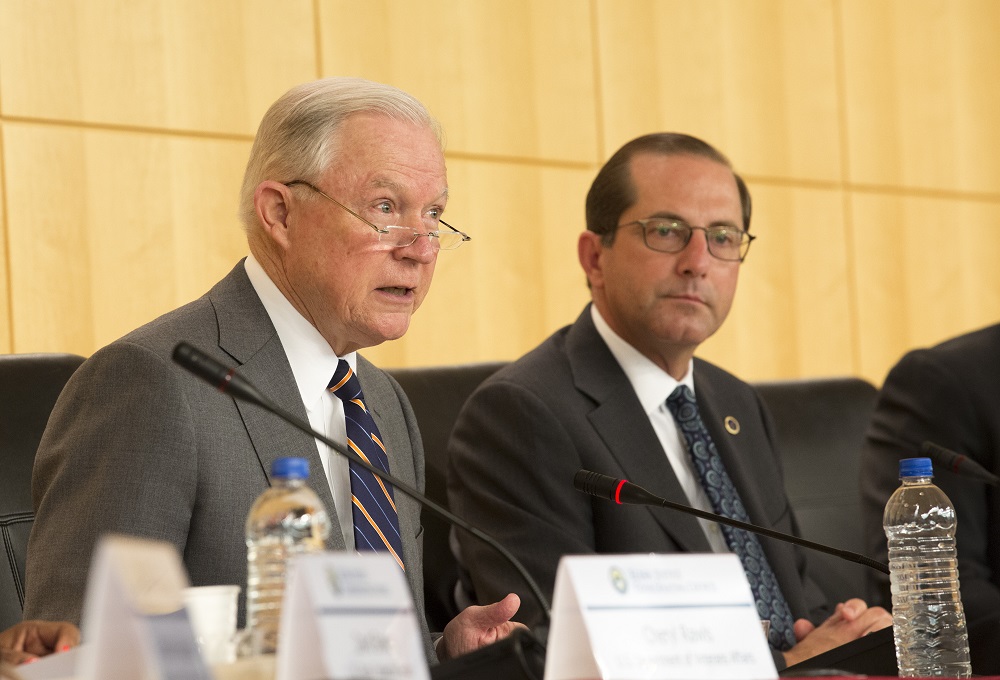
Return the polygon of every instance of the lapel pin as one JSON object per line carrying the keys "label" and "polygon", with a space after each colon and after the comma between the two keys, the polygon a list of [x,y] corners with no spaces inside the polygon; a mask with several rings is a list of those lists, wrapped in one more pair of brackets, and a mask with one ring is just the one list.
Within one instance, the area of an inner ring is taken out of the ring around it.
{"label": "lapel pin", "polygon": [[731,416],[726,416],[724,420],[724,424],[726,431],[733,435],[739,434],[740,430],[740,425],[738,421],[735,417]]}

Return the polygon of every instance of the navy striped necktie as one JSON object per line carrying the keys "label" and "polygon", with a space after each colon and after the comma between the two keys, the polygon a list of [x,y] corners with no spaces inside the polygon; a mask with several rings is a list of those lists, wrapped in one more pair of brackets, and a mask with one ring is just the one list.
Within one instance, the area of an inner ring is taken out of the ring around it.
{"label": "navy striped necktie", "polygon": [[[351,460],[349,464],[352,496],[352,512],[356,548],[359,552],[368,551],[387,551],[392,555],[400,567],[405,570],[397,512],[394,500],[394,492],[391,484],[382,480],[365,468]],[[389,472],[388,458],[376,425],[365,405],[359,381],[348,363],[341,359],[328,389],[341,399],[345,410],[348,445],[353,452],[380,470]]]}
{"label": "navy striped necktie", "polygon": [[[748,514],[699,413],[694,394],[686,385],[679,385],[669,397],[666,402],[686,442],[697,473],[716,513],[745,522],[751,522]],[[759,618],[770,621],[769,644],[779,650],[786,650],[794,646],[793,617],[775,576],[756,534],[726,525],[721,525],[729,549],[740,558],[754,597]]]}

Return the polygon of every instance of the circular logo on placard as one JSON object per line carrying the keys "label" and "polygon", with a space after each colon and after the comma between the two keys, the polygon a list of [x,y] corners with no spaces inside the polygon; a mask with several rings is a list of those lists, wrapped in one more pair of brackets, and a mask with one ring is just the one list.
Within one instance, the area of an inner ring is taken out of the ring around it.
{"label": "circular logo on placard", "polygon": [[625,576],[620,569],[616,567],[612,567],[610,571],[610,577],[613,587],[618,591],[623,594],[627,591],[628,585]]}

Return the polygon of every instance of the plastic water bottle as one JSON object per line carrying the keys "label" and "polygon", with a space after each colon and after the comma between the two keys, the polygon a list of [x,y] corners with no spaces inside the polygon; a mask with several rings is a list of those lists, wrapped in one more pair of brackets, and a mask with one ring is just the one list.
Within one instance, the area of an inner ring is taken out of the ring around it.
{"label": "plastic water bottle", "polygon": [[900,677],[970,677],[971,669],[967,630],[963,607],[960,599],[955,537],[956,521],[954,507],[944,492],[932,483],[933,472],[930,458],[912,458],[899,461],[901,485],[890,498],[884,511],[883,524],[888,543],[894,637]]}
{"label": "plastic water bottle", "polygon": [[289,559],[297,554],[322,551],[330,529],[329,519],[321,501],[306,483],[309,472],[308,460],[302,458],[287,457],[275,460],[272,465],[272,486],[259,496],[252,507],[246,522],[246,539],[248,559],[247,612],[248,641],[253,654],[271,654],[277,651],[280,616]]}

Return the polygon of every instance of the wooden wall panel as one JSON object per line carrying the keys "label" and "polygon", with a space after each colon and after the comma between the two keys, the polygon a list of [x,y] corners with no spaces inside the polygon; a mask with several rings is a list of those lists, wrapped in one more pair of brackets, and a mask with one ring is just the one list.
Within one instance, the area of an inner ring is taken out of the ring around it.
{"label": "wooden wall panel", "polygon": [[583,226],[583,198],[593,172],[568,169],[519,167],[512,164],[453,160],[449,162],[449,183],[453,190],[446,217],[474,239],[457,250],[440,254],[432,288],[404,338],[364,352],[368,357],[385,366],[430,365],[516,358],[529,350],[557,328],[572,321],[589,298],[576,255],[576,239]]}
{"label": "wooden wall panel", "polygon": [[12,331],[9,302],[10,298],[7,238],[5,199],[6,187],[4,181],[3,146],[4,128],[0,121],[0,353],[10,353]]}
{"label": "wooden wall panel", "polygon": [[552,170],[542,172],[540,177],[543,197],[542,208],[537,222],[525,224],[525,230],[540,236],[537,246],[542,254],[539,271],[536,275],[536,290],[524,301],[529,304],[540,298],[543,305],[543,322],[542,335],[546,337],[559,328],[573,322],[590,300],[590,294],[578,256],[579,234],[585,230],[585,197],[597,171],[597,167],[583,171],[566,171]]}
{"label": "wooden wall panel", "polygon": [[853,197],[851,208],[857,234],[854,256],[857,263],[859,322],[865,337],[859,373],[879,384],[890,366],[909,348],[931,345],[958,334],[997,322],[1000,317],[1000,270],[997,266],[997,255],[1000,251],[1000,204],[980,201],[861,194]]}
{"label": "wooden wall panel", "polygon": [[316,77],[311,1],[307,0],[283,0],[279,6],[265,0],[176,0],[168,3],[155,0],[3,0],[0,4],[0,92],[6,116],[33,117],[69,121],[252,135],[265,108],[292,84]]}
{"label": "wooden wall panel", "polygon": [[1000,3],[989,0],[842,0],[846,91],[844,104],[850,153],[850,173],[852,182],[903,187],[987,193],[1000,201],[1000,128],[996,124],[996,113],[1000,106],[1000,43],[997,39],[1000,22]]}
{"label": "wooden wall panel", "polygon": [[[79,131],[9,123],[4,125],[9,254],[12,301],[13,351],[63,351],[89,354],[98,347],[94,332],[94,309],[91,301],[90,262],[91,243],[96,237],[85,220],[88,179],[83,136]],[[131,290],[140,291],[139,283],[130,281]],[[114,214],[109,204],[108,217]]]}
{"label": "wooden wall panel", "polygon": [[[626,140],[653,130],[685,130],[715,143],[750,181],[756,201],[755,231],[762,237],[750,254],[730,320],[702,353],[749,379],[857,373],[877,382],[904,350],[996,321],[1000,311],[994,261],[1000,225],[1000,134],[993,120],[1000,105],[1000,44],[995,39],[1000,5],[992,0],[487,0],[289,0],[278,5],[262,0],[88,0],[0,0],[0,231],[0,351],[75,351],[86,354],[156,314],[199,295],[246,251],[235,221],[236,191],[250,139],[264,110],[288,86],[324,74],[358,75],[398,85],[422,99],[445,126],[453,198],[447,214],[476,238],[467,248],[441,256],[434,286],[408,337],[369,352],[387,366],[514,358],[575,317],[588,296],[575,256],[575,238],[583,226],[583,196],[599,164]],[[952,237],[939,248],[914,247],[935,228],[930,219],[948,225]],[[806,238],[818,224],[831,237],[818,251]]]}
{"label": "wooden wall panel", "polygon": [[848,273],[849,243],[846,239],[842,192],[831,190],[750,184],[756,210],[750,230],[758,236],[742,266],[736,300],[726,324],[698,353],[746,379],[759,380],[806,375],[819,376],[852,375],[855,362],[852,283]]}
{"label": "wooden wall panel", "polygon": [[597,0],[601,88],[606,157],[628,140],[645,133],[660,130],[684,131],[706,139],[725,153],[742,173],[839,182],[841,175],[833,18],[830,0],[700,0]]}
{"label": "wooden wall panel", "polygon": [[68,351],[86,354],[156,316],[198,296],[226,272],[246,250],[245,238],[235,219],[236,194],[249,146],[247,142],[209,140],[31,124],[5,125],[5,166],[7,171],[9,234],[15,351]]}
{"label": "wooden wall panel", "polygon": [[416,95],[441,121],[446,131],[449,152],[594,163],[598,156],[590,3],[577,0],[477,0],[427,0],[418,3],[395,0],[320,0],[323,75],[356,75],[394,84]]}

